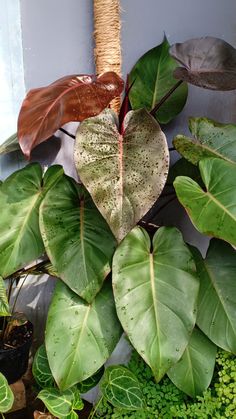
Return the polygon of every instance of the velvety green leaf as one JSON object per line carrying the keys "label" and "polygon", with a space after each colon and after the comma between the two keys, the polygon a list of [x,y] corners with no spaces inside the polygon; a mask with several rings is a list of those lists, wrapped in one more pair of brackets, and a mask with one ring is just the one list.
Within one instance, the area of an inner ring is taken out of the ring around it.
{"label": "velvety green leaf", "polygon": [[117,318],[110,281],[106,280],[101,290],[91,304],[88,304],[72,291],[61,281],[57,284],[49,311],[46,330],[46,347],[50,368],[57,383],[61,389],[65,389],[92,376],[106,361],[114,349],[121,335],[121,327]]}
{"label": "velvety green leaf", "polygon": [[194,329],[189,342],[182,357],[167,373],[172,382],[182,391],[192,397],[202,394],[209,386],[213,376],[217,348],[198,328]]}
{"label": "velvety green leaf", "polygon": [[53,387],[54,381],[54,379],[51,372],[48,361],[47,356],[45,345],[43,343],[38,349],[34,357],[34,360],[32,368],[32,372],[35,379],[38,385],[43,388],[48,387]]}
{"label": "velvety green leaf", "polygon": [[236,251],[227,243],[220,240],[212,239],[205,259],[203,259],[199,252],[195,249],[193,254],[196,262],[197,270],[200,280],[200,288],[198,302],[198,306],[197,323],[201,330],[217,345],[226,350],[236,354],[236,280]]}
{"label": "velvety green leaf", "polygon": [[10,316],[11,313],[10,312],[8,300],[7,296],[6,291],[5,285],[2,277],[0,275],[0,316]]}
{"label": "velvety green leaf", "polygon": [[1,144],[0,145],[0,155],[3,155],[17,150],[21,150],[19,145],[17,133],[16,133],[11,136],[5,141]]}
{"label": "velvety green leaf", "polygon": [[81,185],[77,185],[71,178],[64,176],[48,193],[43,202],[40,208],[40,228],[46,251],[59,277],[76,293],[88,302],[91,302],[102,286],[104,280],[110,271],[111,260],[115,249],[116,241],[107,224],[97,209],[85,188]]}
{"label": "velvety green leaf", "polygon": [[66,390],[62,392],[55,388],[47,388],[40,391],[37,397],[42,400],[45,405],[50,413],[61,419],[69,419],[78,418],[78,415],[74,412],[74,409],[78,410],[83,408],[83,403],[78,394],[77,388],[73,387],[73,388]]}
{"label": "velvety green leaf", "polygon": [[80,392],[81,393],[85,393],[87,392],[98,384],[102,377],[104,373],[104,366],[103,366],[93,375],[85,380],[79,383],[77,386]]}
{"label": "velvety green leaf", "polygon": [[56,183],[63,173],[63,169],[59,166],[53,166],[49,168],[42,181],[42,170],[39,164],[33,163],[20,170],[15,172],[5,180],[0,189],[0,204],[1,208],[0,227],[0,257],[1,261],[0,272],[1,277],[6,277],[35,259],[42,255],[44,248],[39,229],[39,207],[42,200],[47,192],[54,183]]}
{"label": "velvety green leaf", "polygon": [[184,242],[180,232],[176,228],[162,227],[154,234],[153,243],[144,229],[136,227],[129,233],[116,250],[113,260],[113,284],[116,306],[119,319],[131,342],[135,348],[151,368],[157,381],[159,381],[170,367],[179,360],[185,349],[193,329],[196,317],[196,303],[199,285],[195,272],[195,265],[191,254]]}
{"label": "velvety green leaf", "polygon": [[232,90],[236,89],[236,49],[231,45],[224,41],[224,40],[212,37],[203,37],[205,38],[190,39],[183,43],[177,43],[170,48],[170,55],[180,62],[184,67],[177,68],[174,72],[174,76],[178,79],[183,80],[200,87],[215,90]]}
{"label": "velvety green leaf", "polygon": [[200,160],[209,157],[214,157],[223,159],[230,162],[236,162],[236,125],[230,124],[221,124],[206,118],[190,118],[189,123],[189,128],[194,137],[194,139],[185,136],[179,135],[172,141],[176,149],[181,155],[192,163],[196,165],[198,164]]}
{"label": "velvety green leaf", "polygon": [[123,137],[118,133],[118,121],[115,114],[110,110],[105,111],[97,117],[90,118],[81,123],[78,130],[75,148],[75,161],[79,175],[83,183],[91,194],[93,200],[111,228],[119,242],[145,214],[152,206],[162,191],[167,177],[169,157],[168,148],[165,136],[155,119],[144,109],[138,111],[132,111],[127,114],[124,121],[125,132]]}
{"label": "velvety green leaf", "polygon": [[103,395],[113,406],[125,409],[129,409],[134,410],[143,408],[144,406],[143,396],[139,382],[135,375],[127,368],[122,366],[109,366],[105,371],[104,376],[101,382],[100,387]]}
{"label": "velvety green leaf", "polygon": [[199,169],[194,165],[188,161],[183,158],[180,158],[172,167],[171,165],[169,172],[167,182],[172,184],[175,180],[177,176],[188,176],[195,180],[197,182],[202,184],[202,181]]}
{"label": "velvety green leaf", "polygon": [[14,400],[14,396],[12,391],[6,379],[3,374],[0,373],[0,413],[4,413],[10,410],[12,407]]}
{"label": "velvety green leaf", "polygon": [[203,182],[206,187],[206,192],[194,181],[187,177],[181,176],[176,178],[174,185],[178,199],[187,211],[193,224],[201,233],[217,237],[236,245],[236,165],[217,158],[200,160],[199,166]]}
{"label": "velvety green leaf", "polygon": [[[169,43],[165,38],[164,41],[158,46],[145,53],[137,62],[131,71],[129,78],[130,84],[134,82],[131,90],[130,91],[129,98],[133,109],[145,108],[150,111],[171,88],[176,84],[176,80],[173,76],[173,72],[177,66],[176,61],[169,55]],[[183,83],[169,98],[159,109],[156,115],[158,122],[165,124],[172,120],[183,108],[186,102],[188,92],[186,83]]]}

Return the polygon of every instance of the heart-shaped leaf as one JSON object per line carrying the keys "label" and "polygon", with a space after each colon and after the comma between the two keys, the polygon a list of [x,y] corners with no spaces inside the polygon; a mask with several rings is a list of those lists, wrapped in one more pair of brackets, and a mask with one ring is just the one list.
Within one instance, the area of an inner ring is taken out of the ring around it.
{"label": "heart-shaped leaf", "polygon": [[50,167],[42,179],[42,170],[39,164],[35,163],[15,172],[5,180],[0,189],[0,205],[1,209],[0,226],[0,276],[6,277],[37,258],[44,252],[44,248],[39,229],[39,207],[42,200],[50,188],[63,175],[63,170],[61,166],[54,166]]}
{"label": "heart-shaped leaf", "polygon": [[197,165],[201,159],[211,157],[221,158],[227,161],[236,163],[236,125],[232,124],[222,124],[206,118],[190,118],[189,123],[189,128],[194,137],[194,139],[181,135],[176,136],[173,142],[176,149],[184,158]]}
{"label": "heart-shaped leaf", "polygon": [[199,252],[194,248],[193,253],[196,262],[197,270],[200,280],[200,288],[198,302],[198,306],[197,323],[201,330],[217,345],[230,352],[236,353],[236,283],[235,279],[236,273],[236,251],[227,243],[220,240],[212,239],[209,246],[205,260],[204,260]]}
{"label": "heart-shaped leaf", "polygon": [[2,277],[0,275],[0,316],[9,316],[11,315],[9,305],[7,296],[6,291],[5,285]]}
{"label": "heart-shaped leaf", "polygon": [[223,40],[212,37],[206,37],[204,38],[191,39],[183,43],[177,43],[170,48],[170,55],[183,65],[184,67],[177,68],[174,72],[175,77],[195,85],[201,87],[213,90],[231,90],[236,89],[236,49]]}
{"label": "heart-shaped leaf", "polygon": [[184,176],[180,176],[176,178],[174,185],[179,201],[186,209],[194,225],[201,233],[217,237],[236,245],[236,165],[220,159],[211,158],[200,161],[199,166],[203,182],[206,187],[206,191],[201,188],[196,182],[189,178]]}
{"label": "heart-shaped leaf", "polygon": [[6,379],[2,373],[0,373],[0,413],[4,413],[9,411],[12,407],[14,400],[14,396],[12,391]]}
{"label": "heart-shaped leaf", "polygon": [[106,361],[114,349],[121,335],[121,327],[117,318],[110,280],[106,280],[102,289],[91,304],[88,304],[72,291],[61,281],[57,284],[49,311],[48,315],[46,331],[46,347],[49,364],[54,377],[60,389],[65,389],[92,376]]}
{"label": "heart-shaped leaf", "polygon": [[38,349],[34,357],[34,360],[32,368],[32,372],[35,379],[38,385],[43,388],[46,387],[53,387],[54,381],[54,379],[51,372],[48,361],[47,356],[45,345],[41,345]]}
{"label": "heart-shaped leaf", "polygon": [[[173,76],[173,71],[176,69],[177,65],[174,59],[169,55],[169,43],[165,38],[162,44],[146,52],[137,62],[131,71],[129,78],[130,84],[134,83],[129,94],[130,101],[133,109],[147,108],[150,112],[156,105],[176,83],[176,80]],[[158,122],[165,124],[171,121],[176,115],[180,113],[186,103],[188,90],[187,89],[187,85],[185,82],[177,89],[161,107],[155,115]]]}
{"label": "heart-shaped leaf", "polygon": [[98,77],[86,75],[73,75],[64,77],[47,86],[29,91],[22,105],[19,116],[18,123],[18,134],[20,145],[24,154],[29,157],[33,148],[50,137],[63,125],[71,121],[81,121],[86,118],[99,114],[110,102],[113,98],[120,95],[123,89],[123,81],[115,72],[107,72]]}
{"label": "heart-shaped leaf", "polygon": [[109,366],[105,371],[103,378],[100,385],[101,390],[104,397],[115,407],[126,409],[135,410],[140,409],[144,407],[144,400],[140,385],[138,380],[134,374],[127,368],[123,366]]}
{"label": "heart-shaped leaf", "polygon": [[129,233],[116,250],[113,260],[113,288],[118,316],[126,333],[135,348],[151,368],[157,381],[159,381],[171,366],[179,360],[185,349],[193,329],[196,317],[196,306],[199,284],[195,274],[195,265],[191,254],[184,242],[180,232],[174,228],[162,227],[155,233],[152,244],[148,235],[142,228],[136,227]]}
{"label": "heart-shaped leaf", "polygon": [[40,391],[37,397],[42,400],[45,405],[50,413],[55,416],[61,419],[73,419],[78,417],[74,410],[83,410],[83,403],[81,399],[77,389],[73,387],[64,391],[63,392],[55,388],[47,388]]}
{"label": "heart-shaped leaf", "polygon": [[192,334],[189,342],[182,357],[167,373],[172,382],[182,391],[192,397],[202,394],[207,389],[211,382],[214,370],[217,348],[199,329],[195,328]]}
{"label": "heart-shaped leaf", "polygon": [[59,277],[76,293],[88,302],[91,302],[102,286],[104,280],[110,271],[111,260],[116,246],[116,242],[107,224],[92,201],[88,193],[84,187],[75,183],[70,177],[63,176],[57,184],[49,191],[40,208],[40,227],[46,251]]}
{"label": "heart-shaped leaf", "polygon": [[108,223],[116,238],[120,241],[145,214],[155,202],[161,193],[165,183],[168,171],[169,156],[166,138],[159,125],[155,120],[146,110],[131,111],[127,114],[124,121],[124,137],[118,133],[118,122],[114,113],[108,109],[96,117],[88,119],[81,123],[76,136],[75,155],[75,161],[80,178],[90,193],[94,202]]}

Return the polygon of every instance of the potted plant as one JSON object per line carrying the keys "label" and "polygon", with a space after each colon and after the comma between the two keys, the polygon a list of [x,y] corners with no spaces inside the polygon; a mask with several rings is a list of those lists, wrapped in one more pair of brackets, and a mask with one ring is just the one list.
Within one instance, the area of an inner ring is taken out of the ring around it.
{"label": "potted plant", "polygon": [[[132,345],[149,366],[157,383],[167,374],[180,390],[193,397],[207,389],[213,376],[217,347],[236,353],[235,324],[234,313],[236,301],[234,278],[236,261],[234,247],[236,243],[235,226],[235,170],[234,125],[223,125],[204,118],[191,118],[189,127],[195,139],[177,135],[174,141],[175,148],[184,158],[169,172],[169,152],[163,126],[169,122],[182,110],[187,98],[187,82],[208,89],[227,90],[236,89],[235,59],[236,53],[234,48],[222,40],[208,37],[173,45],[170,50],[167,40],[141,57],[130,73],[124,101],[118,116],[107,107],[112,99],[123,91],[123,82],[115,73],[106,73],[98,77],[84,76],[65,77],[46,87],[30,91],[23,103],[18,120],[18,138],[23,153],[29,158],[33,148],[50,137],[56,130],[69,121],[81,121],[76,136],[74,159],[80,179],[79,183],[65,175],[61,166],[51,166],[44,174],[39,164],[33,163],[14,173],[0,187],[0,201],[4,212],[0,222],[2,260],[0,274],[5,278],[24,268],[25,264],[47,254],[39,269],[51,269],[58,280],[49,310],[44,345],[36,353],[33,370],[38,385],[43,388],[38,394],[52,415],[61,418],[76,418],[78,409],[82,408],[80,393],[96,384],[103,373],[101,388],[103,396],[115,406],[131,409],[142,409],[144,401],[138,379],[124,366],[111,366],[102,373],[101,369],[115,347],[124,331]],[[198,250],[185,243],[180,232],[174,227],[152,225],[151,221],[158,223],[155,202],[165,196],[177,199],[186,209],[194,225],[201,233],[213,236],[205,260]],[[128,111],[130,100],[132,111]]]}

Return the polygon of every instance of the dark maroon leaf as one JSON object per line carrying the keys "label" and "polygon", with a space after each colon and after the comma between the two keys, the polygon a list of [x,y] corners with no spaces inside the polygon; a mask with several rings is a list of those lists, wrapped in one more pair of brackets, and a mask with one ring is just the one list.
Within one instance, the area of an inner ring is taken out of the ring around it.
{"label": "dark maroon leaf", "polygon": [[170,49],[170,55],[183,65],[183,67],[178,67],[174,72],[175,78],[183,80],[197,86],[213,90],[231,90],[236,89],[236,49],[226,42],[220,39],[212,37],[204,37],[206,38],[201,38],[189,40],[183,43],[174,44]]}
{"label": "dark maroon leaf", "polygon": [[107,72],[98,77],[86,75],[75,75],[67,76],[56,81],[48,86],[31,90],[27,95],[23,102],[20,112],[18,122],[18,137],[21,148],[26,157],[30,157],[32,149],[42,142],[46,140],[55,133],[56,130],[66,123],[72,121],[81,121],[89,117],[99,114],[110,102],[113,98],[120,95],[123,89],[123,81],[115,72]]}

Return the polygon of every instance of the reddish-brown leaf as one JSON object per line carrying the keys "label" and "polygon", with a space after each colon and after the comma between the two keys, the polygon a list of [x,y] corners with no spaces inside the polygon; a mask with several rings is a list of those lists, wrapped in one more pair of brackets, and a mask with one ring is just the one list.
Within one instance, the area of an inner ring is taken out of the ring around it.
{"label": "reddish-brown leaf", "polygon": [[23,102],[20,112],[18,122],[18,137],[21,148],[26,157],[30,158],[31,150],[54,134],[56,130],[68,122],[75,121],[79,122],[89,117],[99,114],[110,102],[113,98],[121,94],[123,87],[123,81],[115,72],[107,72],[98,77],[86,75],[75,75],[67,76],[56,81],[48,86],[29,91]]}

